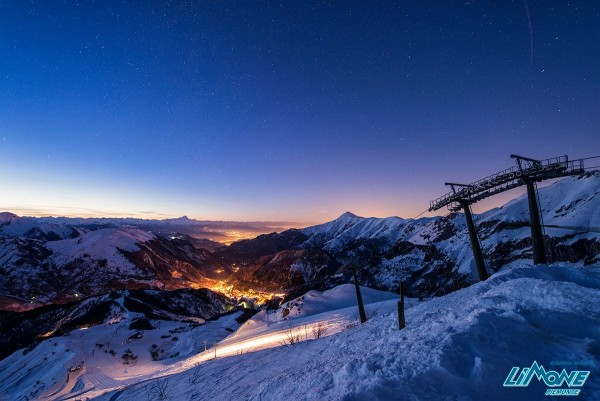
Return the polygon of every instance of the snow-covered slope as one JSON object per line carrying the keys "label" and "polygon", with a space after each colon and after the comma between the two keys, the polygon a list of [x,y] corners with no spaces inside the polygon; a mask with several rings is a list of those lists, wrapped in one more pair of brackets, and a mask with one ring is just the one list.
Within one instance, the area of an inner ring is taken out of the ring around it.
{"label": "snow-covered slope", "polygon": [[137,314],[148,319],[171,320],[189,323],[203,323],[208,319],[212,319],[232,310],[236,305],[229,298],[206,289],[182,289],[173,291],[139,290],[114,291],[109,294],[91,297],[78,301],[65,304],[48,305],[24,312],[0,311],[0,360],[20,348],[34,347],[36,343],[45,338],[66,335],[71,331],[83,327],[87,328],[111,322],[111,324],[122,320],[127,316]]}
{"label": "snow-covered slope", "polygon": [[[335,334],[354,325],[356,310],[354,285],[344,285],[322,293],[314,291],[287,303],[277,310],[263,311],[242,325],[234,334],[229,334],[240,326],[241,311],[206,323],[201,319],[191,325],[179,322],[151,319],[147,322],[154,328],[144,330],[131,325],[137,320],[146,318],[148,314],[138,313],[129,293],[117,298],[103,297],[97,301],[85,300],[78,311],[91,302],[110,302],[111,307],[107,311],[102,324],[73,330],[66,336],[50,338],[29,350],[18,351],[0,363],[0,400],[3,396],[53,399],[67,399],[78,394],[87,396],[108,391],[114,387],[128,386],[158,376],[186,371],[191,367],[215,357],[222,358],[279,346],[286,342],[291,334],[302,331],[303,340]],[[362,287],[364,301],[371,316],[394,309],[396,295]],[[206,312],[214,314],[216,309],[225,305],[222,301]],[[210,349],[204,353],[204,340]],[[213,303],[209,302],[203,307],[210,308]],[[164,315],[164,311],[156,312]]]}
{"label": "snow-covered slope", "polygon": [[[581,399],[600,399],[600,381],[596,380],[600,372],[600,309],[594,300],[600,295],[600,273],[597,268],[580,269],[564,266],[554,267],[518,268],[498,274],[490,280],[441,298],[419,304],[407,310],[407,327],[399,333],[395,313],[382,313],[365,324],[327,338],[201,364],[197,369],[205,379],[200,388],[184,383],[193,370],[133,386],[123,391],[117,399],[142,400],[146,389],[156,383],[167,383],[172,396],[178,399],[213,400],[248,399],[274,400],[289,399],[320,400],[545,400],[546,386],[536,380],[527,388],[504,388],[502,384],[513,366],[528,367],[536,360],[550,370],[565,367],[551,362],[569,361],[584,364],[567,366],[568,370],[574,369],[591,370],[590,378],[582,389]],[[111,392],[98,399],[108,400],[117,393]]]}
{"label": "snow-covered slope", "polygon": [[105,260],[104,268],[108,270],[125,269],[129,269],[131,274],[135,271],[136,267],[128,260],[123,255],[122,251],[132,252],[140,250],[138,244],[146,242],[156,238],[153,234],[131,227],[121,227],[119,228],[106,228],[88,232],[76,238],[49,242],[48,241],[47,246],[53,253],[52,261],[58,265],[66,265],[72,263],[77,259],[84,257],[94,260]]}
{"label": "snow-covered slope", "polygon": [[[345,285],[321,294],[312,292],[286,306],[288,312],[284,318],[284,309],[258,315],[216,347],[206,352],[159,364],[140,359],[136,366],[112,365],[116,357],[106,356],[101,348],[94,351],[101,357],[89,355],[95,347],[91,338],[101,338],[100,344],[126,338],[125,328],[115,337],[109,336],[110,327],[99,327],[93,337],[86,337],[90,331],[76,332],[63,340],[47,340],[24,356],[17,353],[0,364],[0,394],[22,397],[35,390],[36,396],[62,400],[73,399],[145,401],[165,390],[170,400],[284,400],[547,400],[545,383],[534,379],[528,387],[508,388],[502,386],[513,367],[530,367],[535,360],[549,370],[589,370],[590,375],[581,390],[580,399],[600,400],[600,307],[596,301],[600,293],[600,266],[576,267],[564,264],[554,266],[518,267],[495,274],[489,280],[438,298],[422,302],[410,300],[406,315],[407,327],[399,332],[394,295],[362,289],[366,299],[374,302],[367,308],[375,314],[363,325],[352,324],[356,310],[351,300],[352,288]],[[325,337],[314,338],[311,328],[319,322],[332,325]],[[282,327],[300,334],[303,340],[290,346]],[[71,357],[72,353],[89,358],[74,373],[66,370],[78,360]],[[54,350],[58,363],[47,364]]]}
{"label": "snow-covered slope", "polygon": [[228,335],[240,325],[236,320],[243,312],[237,312],[203,324],[192,324],[175,321],[151,319],[151,329],[130,328],[133,322],[143,317],[142,313],[132,313],[125,310],[118,311],[111,320],[99,325],[73,330],[68,335],[47,339],[34,348],[17,352],[0,362],[0,400],[69,399],[72,393],[79,394],[91,388],[111,387],[145,380],[168,369],[170,365],[180,363],[204,350],[204,341],[211,346]]}
{"label": "snow-covered slope", "polygon": [[[540,202],[542,210],[544,224],[560,225],[567,221],[573,226],[594,227],[600,227],[600,174],[589,173],[578,177],[572,177],[555,182],[551,186],[540,189]],[[519,198],[509,202],[501,208],[495,209],[485,214],[482,221],[529,221],[526,196]]]}
{"label": "snow-covered slope", "polygon": [[0,225],[0,299],[2,308],[17,310],[28,309],[41,303],[70,301],[82,296],[90,296],[106,293],[119,288],[163,288],[170,289],[208,286],[216,280],[227,278],[230,272],[228,267],[214,258],[211,253],[196,246],[184,237],[160,236],[139,228],[126,225],[116,226],[94,225],[76,226],[52,220],[29,218],[21,218],[12,216]]}

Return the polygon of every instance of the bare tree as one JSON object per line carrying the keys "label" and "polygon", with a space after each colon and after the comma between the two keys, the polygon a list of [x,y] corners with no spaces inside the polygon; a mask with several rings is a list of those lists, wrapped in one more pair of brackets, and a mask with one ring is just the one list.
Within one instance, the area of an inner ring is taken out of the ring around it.
{"label": "bare tree", "polygon": [[168,378],[163,380],[157,380],[152,383],[146,386],[145,389],[147,396],[147,400],[150,401],[156,400],[163,401],[168,399],[170,391]]}
{"label": "bare tree", "polygon": [[313,335],[314,339],[318,339],[322,337],[326,334],[327,330],[327,326],[322,322],[320,322],[316,325],[313,325],[312,330]]}
{"label": "bare tree", "polygon": [[283,330],[284,337],[280,342],[280,344],[286,347],[289,347],[294,345],[302,341],[302,336],[301,332],[298,329],[291,327],[288,328]]}

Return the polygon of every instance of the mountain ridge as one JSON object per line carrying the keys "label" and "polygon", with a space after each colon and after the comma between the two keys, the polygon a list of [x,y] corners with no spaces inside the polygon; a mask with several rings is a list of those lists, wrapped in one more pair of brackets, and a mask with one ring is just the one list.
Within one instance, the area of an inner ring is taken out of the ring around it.
{"label": "mountain ridge", "polygon": [[[147,226],[105,224],[96,223],[77,224],[82,220],[21,218],[11,213],[0,214],[4,222],[0,225],[0,294],[12,305],[19,299],[30,302],[20,307],[29,308],[41,303],[70,301],[77,296],[99,295],[115,288],[177,289],[235,285],[245,288],[261,286],[261,276],[269,272],[268,290],[276,293],[293,294],[314,288],[325,289],[330,286],[351,281],[352,271],[356,269],[359,283],[383,290],[397,291],[402,281],[407,292],[416,296],[449,292],[475,282],[474,266],[463,214],[459,213],[416,219],[361,217],[345,211],[338,218],[322,224],[260,235],[209,251],[203,248],[204,243],[176,233],[150,230]],[[487,266],[490,273],[521,263],[531,263],[531,244],[526,197],[522,196],[499,207],[475,216]],[[539,190],[544,223],[560,226],[600,226],[600,173],[594,172],[561,180]],[[585,265],[600,260],[600,239],[598,233],[569,231],[562,228],[545,228],[550,260],[575,262]],[[298,265],[311,275],[297,275]]]}

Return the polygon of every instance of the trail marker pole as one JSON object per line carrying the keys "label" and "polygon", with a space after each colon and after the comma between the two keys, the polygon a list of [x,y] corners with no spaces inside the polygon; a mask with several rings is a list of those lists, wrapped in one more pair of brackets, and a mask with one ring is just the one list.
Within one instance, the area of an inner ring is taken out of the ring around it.
{"label": "trail marker pole", "polygon": [[398,318],[399,330],[402,330],[406,325],[405,321],[404,306],[404,299],[403,282],[401,282],[400,285],[400,294],[401,298],[398,302]]}
{"label": "trail marker pole", "polygon": [[353,271],[353,276],[355,287],[356,293],[359,312],[360,318],[360,322],[362,323],[366,322],[367,319],[361,294],[360,290],[356,273],[356,270]]}

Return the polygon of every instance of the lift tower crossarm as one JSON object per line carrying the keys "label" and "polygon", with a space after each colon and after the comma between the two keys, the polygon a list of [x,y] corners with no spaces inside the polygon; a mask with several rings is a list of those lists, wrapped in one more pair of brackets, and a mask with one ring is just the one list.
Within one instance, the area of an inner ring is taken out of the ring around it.
{"label": "lift tower crossarm", "polygon": [[465,184],[453,183],[447,182],[443,185],[449,186],[451,187],[454,194],[456,194],[456,190],[455,187],[470,187],[470,185]]}
{"label": "lift tower crossarm", "polygon": [[[523,160],[533,163],[535,165],[541,165],[541,161],[539,160],[526,157],[514,154],[509,155],[512,159]],[[564,156],[565,158],[568,156]],[[568,159],[567,160],[568,162]]]}
{"label": "lift tower crossarm", "polygon": [[583,159],[569,160],[567,156],[562,156],[541,160],[537,160],[517,155],[510,155],[517,160],[517,165],[484,178],[467,185],[454,184],[452,191],[430,202],[429,212],[446,207],[454,211],[462,210],[460,201],[467,201],[471,204],[494,195],[526,184],[525,178],[535,182],[551,179],[581,174],[585,172]]}

